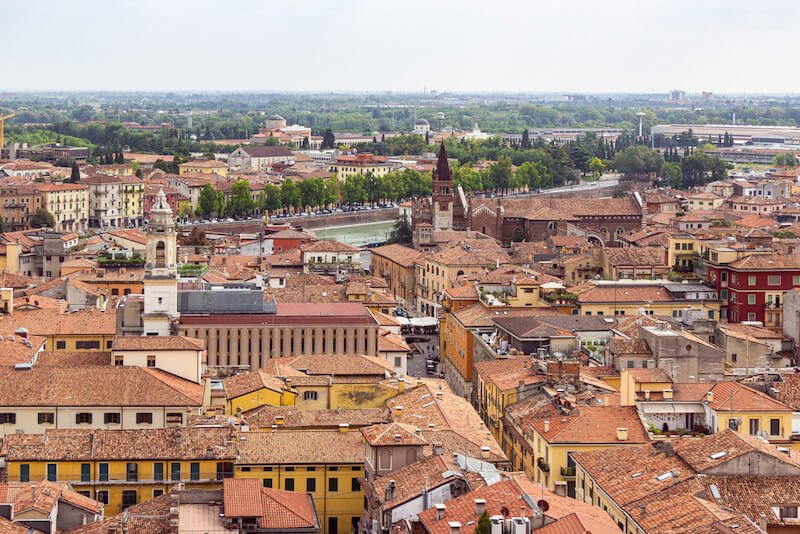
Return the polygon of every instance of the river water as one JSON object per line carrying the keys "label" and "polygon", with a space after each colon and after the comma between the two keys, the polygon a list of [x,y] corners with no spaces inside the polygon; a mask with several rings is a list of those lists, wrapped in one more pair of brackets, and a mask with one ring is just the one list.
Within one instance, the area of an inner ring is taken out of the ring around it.
{"label": "river water", "polygon": [[393,229],[394,221],[385,221],[381,222],[332,227],[325,227],[312,229],[318,239],[330,239],[340,241],[356,247],[361,247],[370,243],[381,242],[385,241]]}

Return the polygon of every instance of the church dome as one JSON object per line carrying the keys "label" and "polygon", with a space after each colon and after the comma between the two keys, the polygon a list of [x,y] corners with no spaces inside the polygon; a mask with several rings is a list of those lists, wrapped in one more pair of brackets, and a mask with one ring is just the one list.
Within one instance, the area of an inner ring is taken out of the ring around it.
{"label": "church dome", "polygon": [[423,118],[415,121],[415,125],[419,125],[421,126],[430,124],[429,121]]}
{"label": "church dome", "polygon": [[274,121],[285,121],[285,118],[277,114],[273,114],[268,117],[267,120]]}

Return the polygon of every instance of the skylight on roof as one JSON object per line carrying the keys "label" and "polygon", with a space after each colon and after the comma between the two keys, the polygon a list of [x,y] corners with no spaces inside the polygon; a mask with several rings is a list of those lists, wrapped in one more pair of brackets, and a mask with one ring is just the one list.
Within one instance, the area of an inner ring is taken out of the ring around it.
{"label": "skylight on roof", "polygon": [[710,484],[709,488],[714,499],[720,499],[721,495],[718,488],[715,484]]}
{"label": "skylight on roof", "polygon": [[719,459],[727,455],[727,451],[720,451],[709,455],[709,458],[714,460]]}
{"label": "skylight on roof", "polygon": [[636,478],[642,475],[643,473],[641,472],[637,472],[633,474],[632,473],[631,478]]}
{"label": "skylight on roof", "polygon": [[662,474],[655,477],[656,481],[663,481],[668,479],[672,477],[672,473],[673,472],[669,471],[667,472]]}

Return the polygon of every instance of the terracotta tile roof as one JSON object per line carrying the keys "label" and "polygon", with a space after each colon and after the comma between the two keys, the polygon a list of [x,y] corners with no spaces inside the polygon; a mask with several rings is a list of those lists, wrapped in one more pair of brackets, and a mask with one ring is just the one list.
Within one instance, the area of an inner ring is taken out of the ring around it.
{"label": "terracotta tile roof", "polygon": [[[489,447],[487,461],[502,462],[507,460],[505,454],[494,439],[486,426],[467,400],[454,394],[445,388],[443,382],[437,381],[437,387],[425,384],[403,392],[387,402],[393,421],[406,424],[413,428],[422,428],[424,437],[430,442],[446,442],[454,436],[458,438],[458,443],[450,442],[454,444],[453,452],[463,451],[465,447],[472,447],[479,455],[482,447]],[[402,410],[397,410],[397,406],[402,406]],[[452,432],[452,436],[445,433]]]}
{"label": "terracotta tile roof", "polygon": [[669,302],[674,300],[671,294],[664,288],[660,286],[647,286],[643,287],[631,286],[623,286],[614,288],[614,286],[596,286],[578,295],[578,303],[601,303],[614,302],[625,303],[648,302]]}
{"label": "terracotta tile roof", "polygon": [[[373,495],[381,503],[383,510],[389,510],[421,495],[425,491],[431,491],[440,486],[458,478],[459,468],[442,455],[433,455],[394,471],[389,475],[377,478],[373,483]],[[394,496],[386,501],[386,491],[390,484],[390,480],[395,482]]]}
{"label": "terracotta tile roof", "polygon": [[24,527],[18,524],[14,523],[3,517],[0,517],[0,534],[27,534],[31,531],[28,527]]}
{"label": "terracotta tile roof", "polygon": [[36,279],[16,274],[4,272],[0,272],[0,287],[5,288],[22,289],[26,289],[37,285],[37,281]]}
{"label": "terracotta tile roof", "polygon": [[[707,534],[719,532],[712,525],[720,521],[735,518],[737,514],[732,513],[710,503],[704,503],[693,496],[703,489],[696,479],[689,479],[669,486],[658,492],[645,497],[630,507],[627,511],[638,525],[647,532],[658,532],[680,534]],[[739,522],[746,522],[745,518],[740,518]],[[731,532],[740,532],[737,528]],[[672,484],[668,479],[665,484]]]}
{"label": "terracotta tile roof", "polygon": [[324,464],[364,464],[364,451],[361,433],[356,431],[341,432],[337,431],[324,431],[315,429],[306,431],[300,430],[282,430],[274,432],[254,432],[240,433],[238,445],[240,455],[237,463],[244,465],[267,465]]}
{"label": "terracotta tile roof", "polygon": [[229,478],[223,480],[224,504],[224,514],[226,517],[245,518],[261,517],[262,513],[261,492],[261,485],[258,479],[235,479]]}
{"label": "terracotta tile roof", "polygon": [[391,244],[370,249],[371,254],[383,257],[403,267],[408,268],[413,266],[415,262],[421,259],[425,254],[412,248],[397,244]]}
{"label": "terracotta tile roof", "polygon": [[241,417],[253,428],[268,428],[275,424],[277,418],[282,418],[282,428],[338,428],[340,424],[347,424],[352,428],[385,423],[389,423],[389,410],[380,408],[316,410],[302,409],[291,406],[280,407],[262,406],[243,413]]}
{"label": "terracotta tile roof", "polygon": [[547,315],[552,315],[559,311],[551,307],[529,308],[513,308],[491,309],[479,302],[461,309],[452,314],[465,328],[490,328],[494,326],[493,319],[501,317],[515,317]]}
{"label": "terracotta tile roof", "polygon": [[659,481],[657,477],[666,473],[674,473],[678,475],[677,480],[686,480],[694,475],[694,470],[679,455],[667,456],[651,444],[642,444],[629,447],[616,447],[595,451],[572,453],[574,459],[588,474],[603,491],[620,506],[625,506],[653,493],[657,493],[674,482],[672,475],[667,479]]}
{"label": "terracotta tile roof", "polygon": [[543,375],[537,375],[534,369],[531,369],[528,364],[528,358],[519,357],[521,358],[507,358],[491,360],[475,363],[474,366],[476,373],[484,379],[493,383],[502,391],[518,387],[520,383],[529,384],[544,382],[547,378]]}
{"label": "terracotta tile roof", "polygon": [[579,513],[573,513],[543,527],[536,530],[536,534],[575,534],[580,533],[587,534],[618,534],[620,531],[616,525],[610,525],[595,518],[586,516]]}
{"label": "terracotta tile roof", "polygon": [[651,368],[643,369],[634,368],[626,370],[635,382],[643,383],[646,382],[664,382],[673,383],[671,378],[664,369],[656,368]]}
{"label": "terracotta tile roof", "polygon": [[35,510],[47,514],[51,514],[58,501],[63,501],[72,505],[97,514],[101,512],[103,507],[101,503],[70,490],[66,484],[43,480],[39,482],[26,485],[18,489],[13,501],[15,514],[20,514],[29,510]]}
{"label": "terracotta tile roof", "polygon": [[[703,472],[743,455],[754,452],[765,454],[789,466],[794,466],[795,470],[800,467],[800,453],[793,451],[788,454],[778,451],[777,447],[752,436],[740,434],[734,431],[727,429],[701,439],[683,439],[674,441],[673,446],[676,454],[686,461],[697,472]],[[710,457],[724,451],[725,455],[715,458]]]}
{"label": "terracotta tile roof", "polygon": [[782,382],[773,382],[768,385],[778,391],[777,399],[793,409],[795,411],[800,411],[800,373],[781,373]]}
{"label": "terracotta tile roof", "polygon": [[380,330],[378,337],[378,353],[389,352],[408,352],[411,350],[403,337],[386,330]]}
{"label": "terracotta tile roof", "polygon": [[467,284],[468,285],[456,286],[445,289],[445,292],[448,297],[455,300],[461,299],[472,300],[478,300],[479,296],[477,288],[475,285]]}
{"label": "terracotta tile roof", "polygon": [[90,373],[85,367],[35,366],[27,371],[0,367],[0,384],[5,384],[0,390],[0,406],[125,406],[141,406],[154,407],[165,406],[184,407],[201,405],[204,387],[200,385],[156,369],[114,366],[92,368]]}
{"label": "terracotta tile roof", "polygon": [[517,476],[467,493],[445,503],[445,518],[436,519],[436,510],[431,508],[420,513],[419,519],[428,534],[450,534],[449,522],[458,521],[461,525],[460,532],[464,534],[474,534],[478,518],[476,512],[475,499],[484,499],[486,503],[486,510],[489,515],[502,515],[503,508],[512,512],[513,517],[519,515],[519,511],[524,510],[526,516],[533,515],[522,495],[527,494],[535,500],[540,499],[543,494],[550,507],[546,515],[550,518],[558,520],[572,514],[577,513],[603,526],[602,530],[596,530],[597,534],[610,534],[616,526],[607,513],[590,505],[570,498],[559,496],[548,490],[542,490],[540,485],[533,483],[523,476]]}
{"label": "terracotta tile roof", "polygon": [[[625,406],[580,406],[569,415],[547,420],[549,430],[545,433],[545,419],[535,419],[528,422],[548,443],[574,443],[578,444],[587,443],[612,443],[616,444],[627,443],[641,443],[648,442],[649,438],[635,407]],[[617,439],[617,428],[627,428],[627,438],[624,442]]]}
{"label": "terracotta tile roof", "polygon": [[282,529],[311,528],[319,528],[319,524],[311,495],[269,488],[261,488],[262,514],[258,522],[260,527],[278,530]]}
{"label": "terracotta tile roof", "polygon": [[120,532],[126,529],[130,534],[170,534],[169,515],[171,504],[170,494],[165,494],[127,508],[124,512],[95,523],[81,526],[68,530],[66,534],[107,534],[111,532]]}
{"label": "terracotta tile roof", "polygon": [[156,351],[161,350],[190,351],[205,350],[205,344],[203,340],[182,336],[116,336],[113,341],[112,350],[139,351]]}
{"label": "terracotta tile roof", "polygon": [[44,434],[16,434],[4,440],[2,451],[11,461],[36,460],[40,461],[89,460],[122,460],[171,459],[180,460],[203,459],[233,459],[236,455],[236,444],[230,441],[232,431],[228,428],[212,427],[175,427],[159,429],[118,430],[46,430]]}
{"label": "terracotta tile roof", "polygon": [[426,257],[425,261],[441,264],[447,266],[473,266],[484,267],[488,265],[494,265],[498,262],[501,264],[507,263],[509,259],[508,255],[505,251],[489,250],[488,251],[471,249],[467,250],[461,246],[457,246],[448,248]]}
{"label": "terracotta tile roof", "polygon": [[281,378],[274,377],[262,370],[255,370],[257,371],[243,373],[230,377],[226,378],[222,381],[227,400],[232,400],[238,397],[263,389],[268,389],[280,393],[288,389]]}
{"label": "terracotta tile roof", "polygon": [[[800,519],[781,519],[772,508],[789,505],[797,506],[800,502],[800,476],[737,476],[703,475],[696,477],[697,482],[705,488],[705,499],[743,514],[756,523],[762,514],[766,517],[769,526],[789,526],[800,527]],[[712,485],[716,487],[721,499],[715,499],[710,489]]]}
{"label": "terracotta tile roof", "polygon": [[322,240],[310,243],[301,246],[302,252],[319,252],[326,253],[324,252],[337,253],[358,253],[358,249],[340,241],[332,240]]}
{"label": "terracotta tile roof", "polygon": [[28,329],[31,334],[45,336],[56,335],[74,335],[78,332],[87,335],[114,335],[116,331],[116,309],[105,310],[89,309],[66,313],[61,313],[57,310],[46,309],[26,310],[0,318],[0,330],[14,329],[21,327]]}
{"label": "terracotta tile roof", "polygon": [[751,270],[797,269],[800,269],[800,254],[797,253],[793,254],[754,254],[746,256],[729,264],[730,268],[750,271]]}
{"label": "terracotta tile roof", "polygon": [[711,389],[713,393],[713,401],[709,402],[709,406],[718,411],[726,411],[732,409],[736,411],[771,412],[791,412],[791,408],[766,394],[738,383],[736,382],[721,382],[714,385]]}
{"label": "terracotta tile roof", "polygon": [[475,199],[471,208],[473,212],[484,204],[491,209],[500,204],[505,208],[505,217],[516,217],[531,218],[536,217],[540,210],[545,209],[555,213],[558,218],[578,218],[602,216],[616,216],[641,215],[641,210],[632,197],[619,198],[581,199],[572,198],[568,199],[544,198],[531,197],[533,198],[513,198],[493,199]]}
{"label": "terracotta tile roof", "polygon": [[604,252],[606,259],[611,266],[622,267],[632,266],[639,267],[666,267],[665,251],[658,248],[650,247],[627,247],[623,248],[605,248]]}
{"label": "terracotta tile roof", "polygon": [[614,336],[609,344],[609,349],[612,353],[620,355],[651,355],[652,353],[645,339],[627,339],[621,336]]}
{"label": "terracotta tile roof", "polygon": [[393,366],[382,358],[364,355],[354,355],[332,354],[324,357],[314,356],[297,356],[270,360],[264,368],[268,373],[277,376],[285,376],[283,368],[288,368],[296,371],[292,376],[312,375],[345,376],[368,376],[385,378],[387,372],[393,373]]}
{"label": "terracotta tile roof", "polygon": [[410,425],[398,423],[390,423],[386,424],[374,425],[360,429],[365,439],[371,446],[426,445],[427,441],[422,436],[416,432],[416,428]]}
{"label": "terracotta tile roof", "polygon": [[55,352],[42,352],[37,359],[37,366],[75,367],[86,366],[111,366],[112,362],[111,353],[104,351],[59,351]]}

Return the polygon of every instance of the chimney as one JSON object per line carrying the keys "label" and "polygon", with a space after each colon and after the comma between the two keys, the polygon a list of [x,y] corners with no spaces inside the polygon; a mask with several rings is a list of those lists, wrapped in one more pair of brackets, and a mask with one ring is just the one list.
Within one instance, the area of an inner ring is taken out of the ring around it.
{"label": "chimney", "polygon": [[396,484],[394,480],[390,480],[388,485],[385,491],[385,502],[391,501],[393,498],[394,500]]}
{"label": "chimney", "polygon": [[449,533],[452,534],[460,534],[461,530],[461,523],[457,521],[450,521],[452,522],[448,522],[449,529]]}
{"label": "chimney", "polygon": [[474,499],[475,506],[476,510],[476,515],[480,517],[486,510],[486,500],[484,499]]}
{"label": "chimney", "polygon": [[618,441],[627,441],[628,437],[628,429],[624,427],[620,427],[616,428],[616,437]]}
{"label": "chimney", "polygon": [[768,523],[766,515],[763,513],[761,513],[758,519],[758,526],[763,532],[767,532]]}
{"label": "chimney", "polygon": [[433,454],[436,455],[442,455],[443,453],[443,446],[441,442],[434,442],[432,445]]}
{"label": "chimney", "polygon": [[439,391],[438,391],[435,393],[436,399],[443,399],[443,392]]}
{"label": "chimney", "polygon": [[643,517],[646,513],[646,507],[645,505],[641,505],[640,508],[640,513]]}
{"label": "chimney", "polygon": [[349,430],[349,424],[347,423],[340,423],[339,426],[339,431],[342,432],[348,432]]}
{"label": "chimney", "polygon": [[650,400],[650,390],[645,390],[644,392],[644,396],[645,400]]}
{"label": "chimney", "polygon": [[714,396],[713,391],[708,391],[706,397],[707,402],[709,403],[713,403],[714,399]]}
{"label": "chimney", "polygon": [[547,420],[545,420],[544,423],[544,432],[547,433],[550,431],[550,422]]}
{"label": "chimney", "polygon": [[440,520],[444,518],[446,514],[446,508],[445,504],[444,505],[443,503],[434,505],[436,512],[436,520]]}
{"label": "chimney", "polygon": [[480,450],[480,458],[484,460],[488,458],[490,450],[490,447],[486,446],[482,446]]}
{"label": "chimney", "polygon": [[673,446],[671,441],[665,441],[664,444],[663,449],[665,457],[673,457],[675,454]]}
{"label": "chimney", "polygon": [[175,433],[175,440],[176,444],[180,444],[182,440],[182,433],[180,428],[178,428]]}

